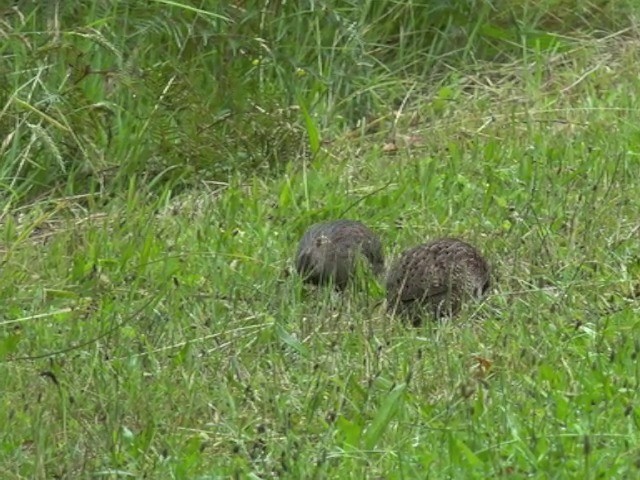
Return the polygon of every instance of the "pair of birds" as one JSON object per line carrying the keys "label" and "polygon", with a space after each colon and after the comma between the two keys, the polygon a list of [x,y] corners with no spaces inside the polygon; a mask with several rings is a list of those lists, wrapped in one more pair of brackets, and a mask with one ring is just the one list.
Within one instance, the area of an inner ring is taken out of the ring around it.
{"label": "pair of birds", "polygon": [[[392,313],[397,313],[411,320],[414,325],[419,325],[424,317],[430,315],[436,318],[456,315],[466,299],[484,297],[490,286],[490,267],[480,252],[467,242],[453,238],[440,238],[406,250],[390,267],[386,275],[387,309]],[[384,271],[384,256],[382,244],[378,236],[363,223],[352,220],[336,220],[312,225],[305,233],[300,241],[295,261],[297,271],[308,284],[332,284],[341,291],[355,278],[359,258],[378,276]]]}

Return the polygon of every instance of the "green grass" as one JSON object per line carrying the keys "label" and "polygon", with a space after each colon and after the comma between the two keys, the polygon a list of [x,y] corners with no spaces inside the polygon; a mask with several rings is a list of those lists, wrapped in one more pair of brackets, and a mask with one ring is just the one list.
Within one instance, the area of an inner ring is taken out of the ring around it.
{"label": "green grass", "polygon": [[[75,8],[70,1],[44,8],[19,1],[0,21],[0,283],[0,477],[9,479],[36,478],[637,478],[640,470],[640,183],[639,10],[633,3],[565,1],[473,3],[372,2],[287,2],[206,2],[187,4],[157,1],[139,9],[134,3],[94,1]],[[384,313],[384,287],[372,281],[341,294],[303,286],[291,267],[297,241],[310,223],[343,216],[360,219],[381,234],[389,261],[406,248],[438,236],[457,235],[477,245],[494,265],[495,287],[485,303],[468,306],[455,322],[412,329]]]}

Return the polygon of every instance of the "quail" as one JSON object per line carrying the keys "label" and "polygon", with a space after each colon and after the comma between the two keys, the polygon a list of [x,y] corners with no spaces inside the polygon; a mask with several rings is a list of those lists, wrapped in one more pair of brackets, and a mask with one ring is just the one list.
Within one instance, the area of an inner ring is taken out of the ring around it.
{"label": "quail", "polygon": [[387,308],[392,312],[396,312],[410,319],[415,326],[420,325],[423,317],[429,314],[436,318],[455,315],[459,312],[463,302],[471,298],[482,298],[490,286],[490,267],[479,251],[473,246],[461,240],[453,238],[441,238],[409,249],[402,253],[390,268],[386,279],[387,299]]}
{"label": "quail", "polygon": [[303,278],[305,282],[318,285],[327,284],[333,284],[338,290],[344,290],[355,274],[359,257],[365,259],[373,272],[377,275],[381,273],[384,267],[384,256],[381,242],[377,235],[365,225],[358,221],[342,219],[338,220],[314,224],[305,233],[300,241],[295,261],[297,271]]}

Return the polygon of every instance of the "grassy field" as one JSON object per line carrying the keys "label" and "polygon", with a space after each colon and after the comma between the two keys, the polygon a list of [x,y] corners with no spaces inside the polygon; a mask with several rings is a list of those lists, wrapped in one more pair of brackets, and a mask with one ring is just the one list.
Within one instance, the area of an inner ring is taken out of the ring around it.
{"label": "grassy field", "polygon": [[[365,1],[289,2],[106,2],[16,2],[0,9],[0,478],[6,479],[147,478],[205,479],[226,478],[532,478],[631,479],[640,477],[640,14],[636,3],[571,0],[474,2]],[[383,282],[372,281],[341,294],[303,286],[291,267],[297,241],[311,222],[340,217],[359,219],[381,234],[389,261],[406,248],[441,235],[460,236],[481,248],[493,266],[496,286],[483,304],[469,305],[455,321],[412,328],[385,314]]]}

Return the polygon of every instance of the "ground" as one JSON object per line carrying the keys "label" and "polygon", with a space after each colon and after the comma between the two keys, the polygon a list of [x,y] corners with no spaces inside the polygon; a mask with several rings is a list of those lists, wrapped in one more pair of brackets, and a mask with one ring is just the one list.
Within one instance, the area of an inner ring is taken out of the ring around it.
{"label": "ground", "polygon": [[[348,91],[339,70],[350,63],[318,55],[318,61],[290,65],[275,54],[266,39],[261,51],[232,50],[247,59],[241,76],[266,95],[237,123],[203,94],[209,76],[205,55],[189,42],[180,43],[180,25],[141,18],[144,13],[131,11],[129,19],[95,10],[68,13],[83,16],[83,27],[57,26],[51,9],[45,39],[34,34],[26,8],[8,17],[11,47],[2,47],[3,66],[11,65],[0,110],[0,174],[7,193],[0,213],[0,470],[2,478],[636,478],[640,473],[640,34],[635,11],[589,31],[582,24],[570,32],[547,34],[522,31],[522,45],[482,28],[503,54],[476,58],[471,47],[449,64],[449,56],[434,64],[434,73],[374,68]],[[484,302],[468,306],[456,320],[412,329],[384,312],[384,282],[371,278],[340,294],[325,288],[305,288],[292,267],[297,242],[306,228],[316,221],[342,217],[361,220],[381,235],[389,262],[406,248],[439,236],[458,236],[478,246],[493,265],[494,286]],[[109,36],[137,16],[148,22],[148,36],[163,24],[176,44],[151,45],[139,55],[145,74],[138,77],[122,58],[121,70],[83,76],[54,54],[81,62],[54,38],[83,43],[92,70],[105,70],[112,58],[134,54]],[[158,11],[222,21],[206,9],[159,1]],[[288,104],[268,89],[300,84],[300,90]],[[183,79],[176,69],[167,73],[175,49],[190,68]],[[37,69],[26,68],[40,40]],[[227,96],[245,99],[232,81]],[[308,27],[287,24],[288,30],[307,35]],[[288,75],[281,86],[263,79]],[[319,87],[309,77],[333,80]],[[188,37],[197,46],[211,39]],[[375,53],[376,43],[363,45],[365,51]]]}

